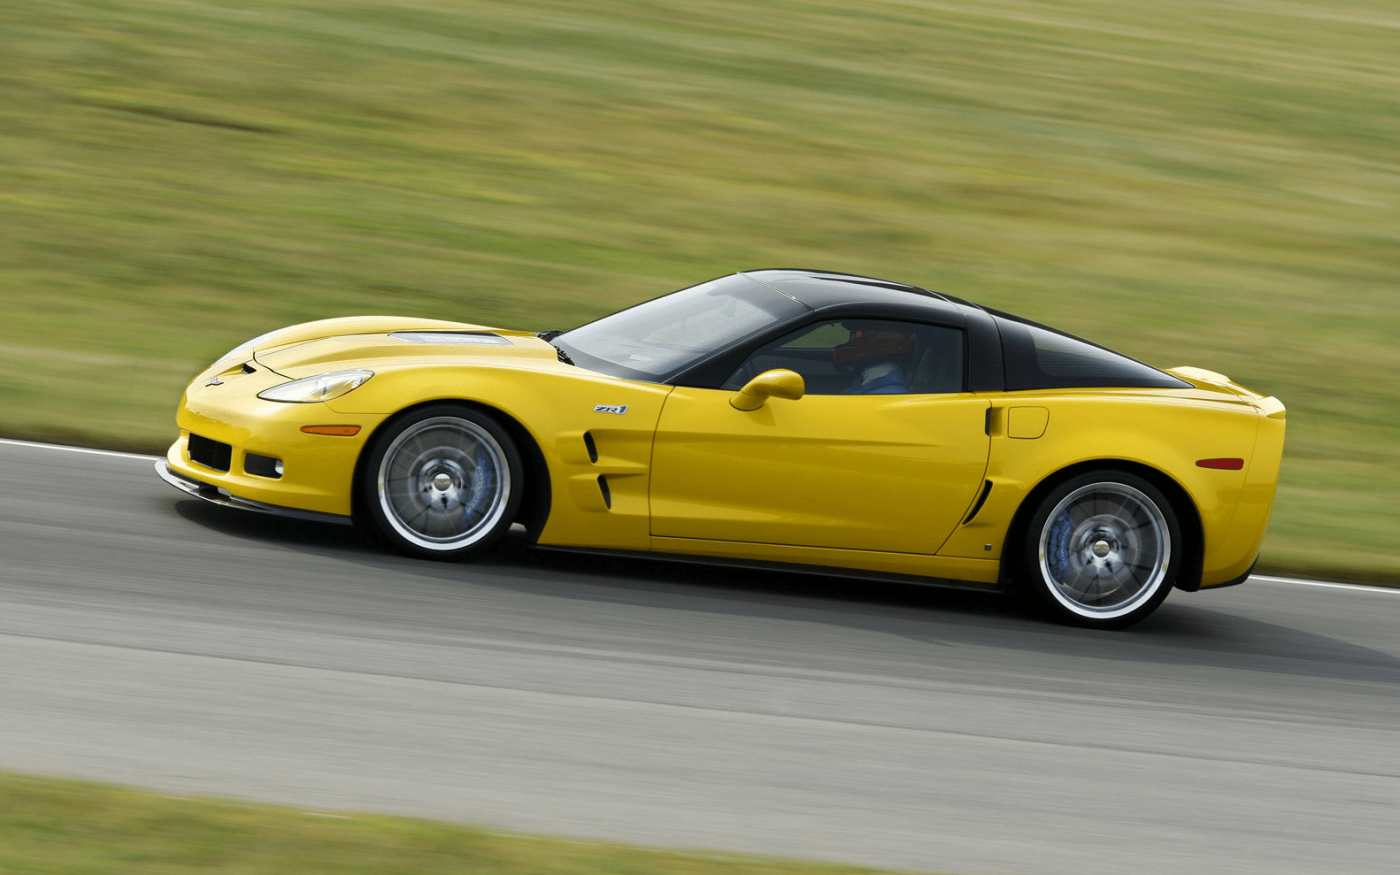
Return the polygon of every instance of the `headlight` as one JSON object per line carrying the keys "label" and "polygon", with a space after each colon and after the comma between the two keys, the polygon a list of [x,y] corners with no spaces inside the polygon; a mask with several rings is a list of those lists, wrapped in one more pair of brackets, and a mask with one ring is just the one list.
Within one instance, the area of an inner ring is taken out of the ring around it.
{"label": "headlight", "polygon": [[340,397],[360,386],[373,376],[374,372],[367,370],[348,370],[323,374],[296,380],[263,391],[256,396],[265,400],[293,403],[312,403],[332,400]]}

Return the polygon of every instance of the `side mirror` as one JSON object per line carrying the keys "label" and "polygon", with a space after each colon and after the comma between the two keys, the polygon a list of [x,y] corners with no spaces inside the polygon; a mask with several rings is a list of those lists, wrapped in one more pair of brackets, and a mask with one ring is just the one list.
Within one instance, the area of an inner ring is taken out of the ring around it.
{"label": "side mirror", "polygon": [[801,375],[793,371],[785,369],[775,369],[760,374],[752,379],[737,393],[730,400],[731,405],[737,409],[748,411],[755,410],[762,407],[768,397],[774,397],[792,400],[800,399],[805,393],[805,381]]}

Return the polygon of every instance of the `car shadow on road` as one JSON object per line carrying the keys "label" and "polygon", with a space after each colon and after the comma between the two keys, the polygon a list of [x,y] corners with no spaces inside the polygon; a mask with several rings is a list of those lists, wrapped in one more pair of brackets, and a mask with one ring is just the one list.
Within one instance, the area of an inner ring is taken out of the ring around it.
{"label": "car shadow on road", "polygon": [[367,554],[378,552],[353,526],[304,520],[220,506],[199,500],[161,498],[173,503],[174,510],[180,517],[205,529],[249,541],[273,545],[311,554],[350,550]]}
{"label": "car shadow on road", "polygon": [[857,579],[835,574],[737,567],[669,559],[558,551],[531,547],[518,527],[489,552],[468,562],[440,562],[401,557],[385,550],[351,526],[298,520],[220,507],[197,501],[177,500],[175,511],[188,521],[221,534],[318,557],[354,561],[357,565],[389,573],[458,584],[503,585],[490,578],[504,578],[509,589],[543,595],[668,606],[679,596],[734,602],[736,612],[752,616],[774,614],[798,605],[829,604],[850,612],[864,605],[885,616],[892,609],[920,610],[933,607],[958,611],[970,617],[1017,617],[1017,613],[998,593]]}
{"label": "car shadow on road", "polygon": [[406,558],[385,552],[350,526],[301,521],[179,500],[175,511],[188,521],[224,535],[334,561],[348,562],[389,582],[387,592],[399,591],[405,578],[451,588],[488,587],[545,598],[620,603],[671,610],[822,623],[898,636],[939,648],[982,647],[1100,661],[1202,666],[1340,679],[1400,683],[1400,657],[1324,635],[1219,610],[1208,605],[1214,593],[1175,593],[1153,616],[1127,631],[1099,632],[1057,625],[1028,615],[998,593],[875,581],[797,571],[729,567],[658,559],[533,549],[518,529],[485,556],[460,564]]}

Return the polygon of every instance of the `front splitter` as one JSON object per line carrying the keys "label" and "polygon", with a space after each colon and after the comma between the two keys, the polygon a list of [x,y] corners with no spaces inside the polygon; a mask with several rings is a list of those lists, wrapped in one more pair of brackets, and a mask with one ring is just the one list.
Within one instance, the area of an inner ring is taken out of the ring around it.
{"label": "front splitter", "polygon": [[232,508],[310,521],[347,525],[353,524],[349,516],[282,507],[235,496],[223,488],[186,477],[172,470],[167,460],[161,459],[155,462],[155,470],[162,480],[189,495],[211,503]]}

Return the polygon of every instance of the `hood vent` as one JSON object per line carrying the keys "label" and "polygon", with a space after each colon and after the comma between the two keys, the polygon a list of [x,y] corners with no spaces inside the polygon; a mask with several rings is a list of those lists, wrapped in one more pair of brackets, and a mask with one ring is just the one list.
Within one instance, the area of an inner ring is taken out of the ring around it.
{"label": "hood vent", "polygon": [[396,339],[414,343],[473,345],[511,345],[511,341],[501,335],[490,333],[435,330],[437,331],[403,331],[393,332],[389,335]]}

